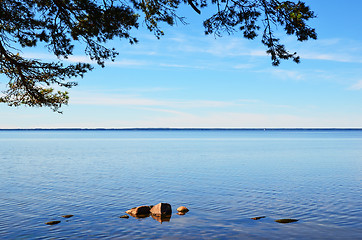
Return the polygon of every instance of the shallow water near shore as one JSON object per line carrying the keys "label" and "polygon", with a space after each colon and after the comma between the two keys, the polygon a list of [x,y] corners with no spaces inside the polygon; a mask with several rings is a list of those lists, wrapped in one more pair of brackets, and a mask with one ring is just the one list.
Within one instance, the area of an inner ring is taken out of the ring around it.
{"label": "shallow water near shore", "polygon": [[[311,239],[359,239],[362,235],[362,130],[134,130],[66,130],[24,131],[0,131],[0,239],[135,239],[139,238],[156,239]],[[161,202],[171,203],[173,212],[171,218],[161,223],[152,217],[138,219],[131,217],[127,219],[119,218],[130,208],[143,205],[153,205]],[[176,208],[183,205],[188,207],[190,211],[184,215],[176,215]],[[273,221],[282,218],[300,219],[298,222],[283,224]],[[55,225],[45,225],[49,221],[62,221]],[[67,214],[75,215],[67,219],[60,217]],[[259,220],[250,219],[259,216],[267,216]]]}

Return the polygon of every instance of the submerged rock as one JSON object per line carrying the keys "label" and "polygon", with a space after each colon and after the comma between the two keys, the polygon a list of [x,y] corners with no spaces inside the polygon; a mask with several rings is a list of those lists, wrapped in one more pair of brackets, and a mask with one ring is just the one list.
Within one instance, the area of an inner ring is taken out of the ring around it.
{"label": "submerged rock", "polygon": [[[186,213],[190,210],[184,206],[182,206],[178,208],[177,207],[177,211],[180,213],[185,213]],[[181,215],[181,214],[178,214],[180,215]],[[183,215],[185,214],[182,214]]]}
{"label": "submerged rock", "polygon": [[256,217],[250,219],[256,220],[260,220],[259,219],[265,218],[265,216],[259,216],[261,217]]}
{"label": "submerged rock", "polygon": [[48,221],[50,222],[46,222],[45,224],[50,225],[54,225],[59,223],[62,221]]}
{"label": "submerged rock", "polygon": [[124,218],[128,219],[130,217],[128,215],[124,215],[119,217],[120,218]]}
{"label": "submerged rock", "polygon": [[156,205],[151,208],[150,211],[152,215],[171,215],[172,213],[172,209],[170,204],[166,203],[160,203]]}
{"label": "submerged rock", "polygon": [[150,211],[151,207],[149,206],[140,206],[138,207],[137,207],[127,210],[126,213],[131,215],[132,216],[149,215],[150,213]]}
{"label": "submerged rock", "polygon": [[73,215],[62,215],[61,217],[65,218],[69,218],[75,216]]}
{"label": "submerged rock", "polygon": [[275,220],[275,222],[282,223],[288,223],[300,221],[297,219],[277,219],[279,220]]}

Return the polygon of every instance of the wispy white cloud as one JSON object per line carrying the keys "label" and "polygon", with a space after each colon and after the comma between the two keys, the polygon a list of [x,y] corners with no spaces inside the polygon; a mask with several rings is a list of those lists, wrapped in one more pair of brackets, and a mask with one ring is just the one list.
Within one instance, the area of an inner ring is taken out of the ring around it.
{"label": "wispy white cloud", "polygon": [[276,75],[281,78],[286,79],[300,80],[303,79],[303,74],[302,74],[298,71],[288,70],[278,69],[274,69],[274,71],[272,73]]}
{"label": "wispy white cloud", "polygon": [[[96,61],[91,60],[88,56],[84,55],[71,55],[67,57],[69,58],[61,58],[59,59],[55,56],[51,54],[45,53],[24,53],[23,56],[27,58],[43,60],[50,60],[55,61],[60,60],[71,63],[77,63],[79,62],[93,64],[97,64]],[[148,65],[152,65],[152,64],[148,62],[143,60],[131,59],[120,59],[122,60],[110,61],[105,61],[106,65],[119,67],[140,66]]]}
{"label": "wispy white cloud", "polygon": [[344,54],[329,54],[321,53],[313,52],[315,53],[308,52],[310,53],[304,53],[300,54],[302,59],[320,60],[333,61],[337,62],[354,63],[362,63],[362,59],[360,56],[356,56]]}
{"label": "wispy white cloud", "polygon": [[147,98],[132,95],[116,94],[96,94],[92,92],[84,92],[82,93],[78,92],[75,96],[71,96],[70,104],[89,105],[117,106],[128,106],[151,107],[166,107],[170,109],[181,109],[204,108],[221,108],[237,106],[242,106],[248,104],[253,104],[258,103],[261,101],[250,99],[241,99],[230,101],[222,101],[200,100],[175,100],[165,99],[161,100],[157,99]]}
{"label": "wispy white cloud", "polygon": [[317,44],[321,46],[334,46],[341,43],[342,42],[344,42],[343,39],[339,38],[325,38],[323,39],[318,39],[317,41],[313,41],[313,44]]}
{"label": "wispy white cloud", "polygon": [[[211,128],[283,128],[328,127],[345,127],[343,121],[341,119],[329,120],[312,117],[304,117],[288,114],[264,114],[229,112],[201,114],[190,114],[180,112],[182,113],[177,113],[173,116],[165,117],[166,116],[159,117],[155,117],[152,122],[144,123],[139,122],[142,126],[161,127],[168,127],[191,128],[197,127],[204,128],[204,127]],[[351,122],[349,126],[357,127],[361,125],[356,121]]]}
{"label": "wispy white cloud", "polygon": [[350,90],[361,90],[362,88],[362,80],[361,80],[357,82],[348,88]]}
{"label": "wispy white cloud", "polygon": [[72,55],[67,58],[65,59],[62,59],[67,62],[76,63],[80,62],[85,63],[96,64],[96,61],[92,61],[89,57],[85,56],[77,55]]}
{"label": "wispy white cloud", "polygon": [[58,60],[57,57],[49,53],[35,52],[37,53],[31,52],[25,52],[20,55],[26,58],[42,60]]}
{"label": "wispy white cloud", "polygon": [[252,64],[238,64],[233,67],[235,69],[249,69],[254,67],[256,65]]}
{"label": "wispy white cloud", "polygon": [[[176,37],[172,37],[167,40],[172,42],[171,47],[169,50],[174,53],[175,51],[180,52],[191,54],[196,53],[211,55],[215,57],[226,57],[249,56],[267,56],[266,52],[261,47],[256,49],[255,46],[251,48],[251,41],[241,38],[229,36],[225,36],[224,38],[215,38],[211,36],[193,36],[193,37],[180,34],[178,33]],[[164,39],[160,41],[166,41]]]}
{"label": "wispy white cloud", "polygon": [[305,78],[303,73],[302,73],[299,71],[293,70],[289,70],[277,68],[269,68],[269,69],[257,71],[258,72],[266,72],[271,74],[279,79],[288,80],[301,80]]}
{"label": "wispy white cloud", "polygon": [[150,107],[141,107],[138,109],[142,110],[154,112],[168,113],[174,115],[188,115],[184,112],[175,110],[160,108]]}
{"label": "wispy white cloud", "polygon": [[[198,53],[206,56],[210,55],[214,57],[240,57],[244,56],[255,57],[268,57],[263,46],[252,41],[236,37],[232,37],[216,38],[204,36],[190,36],[179,34],[175,35],[168,38],[164,38],[158,41],[151,37],[151,40],[139,44],[135,46],[129,46],[121,51],[129,57],[129,59],[116,60],[115,62],[107,61],[107,65],[123,67],[136,66],[150,66],[155,65],[154,61],[147,61],[139,59],[139,56],[146,56],[158,59],[159,62],[165,62],[164,58],[183,59],[182,56]],[[323,39],[316,41],[312,41],[295,48],[302,59],[340,62],[351,63],[362,63],[362,59],[361,54],[362,50],[359,42],[348,42],[347,40],[332,38],[334,39]],[[53,60],[57,59],[54,55],[47,53],[24,53],[23,55],[30,58]],[[72,62],[81,62],[94,64],[97,62],[90,60],[86,55],[73,55],[63,61]],[[192,64],[184,64],[184,60],[177,61],[173,64],[167,63],[159,64],[163,67],[188,68],[192,68]],[[293,43],[291,46],[287,45],[287,48],[293,50]],[[137,56],[134,60],[131,56]]]}
{"label": "wispy white cloud", "polygon": [[[352,117],[343,115],[327,117],[326,115],[314,116],[299,115],[282,113],[258,113],[242,112],[238,110],[232,111],[219,111],[197,112],[191,113],[184,110],[177,110],[159,107],[146,106],[135,108],[128,112],[129,117],[114,117],[117,116],[124,116],[124,111],[115,110],[104,114],[94,114],[94,112],[84,115],[84,112],[71,105],[62,115],[52,113],[47,109],[16,108],[11,111],[3,106],[2,111],[5,117],[0,120],[1,128],[35,128],[39,127],[44,128],[74,127],[87,128],[100,128],[104,127],[113,128],[126,128],[143,127],[150,128],[154,127],[197,128],[258,128],[304,128],[309,127],[314,128],[341,127],[360,128],[362,120],[361,116]],[[97,106],[93,106],[92,111],[98,112]],[[79,111],[70,114],[74,107]],[[150,114],[146,111],[155,112],[159,114]],[[91,115],[92,121],[87,121]],[[140,115],[140,110],[144,113]],[[138,117],[132,116],[133,114]]]}
{"label": "wispy white cloud", "polygon": [[339,62],[348,63],[362,63],[362,56],[361,58],[362,51],[361,42],[349,39],[335,38],[329,39],[319,39],[316,41],[311,41],[299,45],[298,54],[304,59]]}
{"label": "wispy white cloud", "polygon": [[[193,37],[180,35],[176,38],[172,40],[176,43],[174,50],[192,53],[198,53],[209,54],[218,57],[236,57],[240,56],[261,57],[269,57],[263,46],[252,41],[248,41],[242,38],[232,37],[218,38],[204,37]],[[331,39],[324,39],[309,42],[296,48],[298,53],[302,59],[329,61],[352,63],[362,63],[361,50],[360,43],[336,38]],[[289,46],[287,43],[287,49],[294,50],[292,42]]]}
{"label": "wispy white cloud", "polygon": [[113,89],[108,91],[115,92],[121,92],[137,94],[141,93],[154,92],[162,92],[171,91],[180,90],[179,88],[175,88],[157,87],[146,87],[142,88],[143,87],[139,88],[129,88]]}
{"label": "wispy white cloud", "polygon": [[107,61],[106,64],[112,66],[124,67],[133,66],[137,66],[152,65],[149,62],[141,60],[125,59],[121,59],[123,60],[118,60],[113,62],[111,61]]}
{"label": "wispy white cloud", "polygon": [[124,105],[125,106],[162,106],[166,104],[164,103],[166,102],[157,100],[144,98],[139,98],[131,96],[113,95],[91,95],[87,96],[87,94],[83,96],[75,96],[71,98],[71,104],[90,105],[94,105],[113,106],[117,105],[118,106]]}
{"label": "wispy white cloud", "polygon": [[[146,61],[133,59],[120,59],[122,60],[110,61],[105,61],[105,64],[109,66],[120,67],[140,66],[148,65],[150,64]],[[88,56],[72,55],[73,56],[69,56],[68,59],[64,59],[64,61],[73,63],[77,63],[80,62],[85,63],[96,64],[96,61],[91,60]]]}
{"label": "wispy white cloud", "polygon": [[241,56],[260,57],[264,57],[268,56],[265,51],[266,50],[258,49],[250,50],[250,46],[244,43],[242,39],[231,39],[229,40],[219,41],[215,40],[215,42],[206,46],[204,52],[210,54],[214,56],[223,57],[236,57]]}
{"label": "wispy white cloud", "polygon": [[170,37],[169,40],[180,43],[184,43],[186,42],[188,38],[184,37],[186,36],[179,36],[181,35],[174,37]]}
{"label": "wispy white cloud", "polygon": [[197,66],[193,65],[195,66],[189,65],[175,64],[161,63],[158,65],[162,67],[173,68],[181,68],[196,69],[203,69],[206,67],[204,66]]}

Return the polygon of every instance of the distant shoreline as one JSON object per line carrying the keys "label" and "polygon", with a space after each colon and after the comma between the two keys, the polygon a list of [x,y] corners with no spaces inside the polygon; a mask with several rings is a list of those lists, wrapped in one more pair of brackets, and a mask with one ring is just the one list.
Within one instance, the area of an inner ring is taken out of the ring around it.
{"label": "distant shoreline", "polygon": [[10,128],[8,129],[0,129],[0,131],[362,131],[362,128]]}

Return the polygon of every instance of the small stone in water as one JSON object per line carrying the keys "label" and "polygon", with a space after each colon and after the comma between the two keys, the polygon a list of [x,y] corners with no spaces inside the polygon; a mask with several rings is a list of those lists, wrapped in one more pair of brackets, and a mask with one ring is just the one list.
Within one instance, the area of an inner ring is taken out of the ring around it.
{"label": "small stone in water", "polygon": [[265,216],[260,216],[262,217],[255,217],[250,219],[257,220],[258,220],[262,218],[265,218]]}
{"label": "small stone in water", "polygon": [[189,211],[185,206],[180,206],[182,207],[177,208],[177,211],[183,213],[185,213]]}
{"label": "small stone in water", "polygon": [[275,222],[282,223],[287,223],[296,222],[299,220],[297,219],[277,219],[279,220],[275,220]]}
{"label": "small stone in water", "polygon": [[120,218],[127,218],[128,220],[129,216],[128,215],[124,215],[119,217]]}
{"label": "small stone in water", "polygon": [[75,216],[73,215],[62,215],[61,217],[65,218],[69,218]]}
{"label": "small stone in water", "polygon": [[50,222],[46,222],[45,224],[50,225],[54,225],[59,223],[62,221],[48,221]]}

